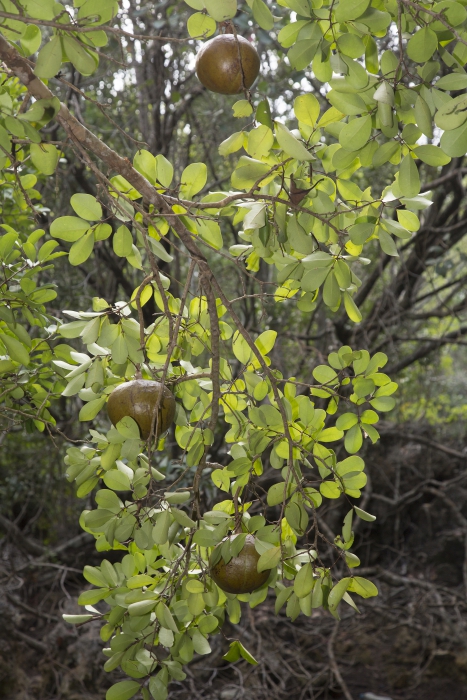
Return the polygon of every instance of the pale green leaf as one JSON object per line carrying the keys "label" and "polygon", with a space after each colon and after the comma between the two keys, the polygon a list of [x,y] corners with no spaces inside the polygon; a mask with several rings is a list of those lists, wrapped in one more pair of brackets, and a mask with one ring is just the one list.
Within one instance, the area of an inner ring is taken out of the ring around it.
{"label": "pale green leaf", "polygon": [[74,242],[81,238],[88,230],[90,226],[88,222],[76,217],[70,216],[65,216],[54,220],[50,227],[50,234],[54,237],[69,242]]}
{"label": "pale green leaf", "polygon": [[36,168],[45,175],[51,175],[54,173],[60,157],[60,151],[52,144],[43,143],[39,144],[32,143],[30,146],[31,159]]}
{"label": "pale green leaf", "polygon": [[0,333],[0,340],[5,346],[12,360],[16,361],[23,365],[28,365],[30,361],[29,353],[21,342],[15,338],[11,336],[4,333]]}
{"label": "pale green leaf", "polygon": [[356,151],[361,149],[368,141],[371,135],[372,127],[372,117],[369,115],[363,117],[357,118],[351,121],[342,128],[339,135],[339,142],[343,148],[349,151]]}
{"label": "pale green leaf", "polygon": [[133,238],[131,233],[127,226],[121,225],[117,230],[114,235],[112,241],[113,249],[116,255],[120,257],[126,257],[132,254]]}
{"label": "pale green leaf", "polygon": [[237,0],[204,0],[204,4],[210,16],[217,22],[221,22],[235,17],[237,10]]}
{"label": "pale green leaf", "polygon": [[182,198],[190,199],[202,189],[206,183],[207,179],[207,166],[203,163],[192,163],[184,169],[181,178],[181,186],[180,191]]}
{"label": "pale green leaf", "polygon": [[275,568],[280,561],[281,557],[281,547],[272,547],[262,554],[261,555],[258,561],[257,567],[258,573],[266,570]]}
{"label": "pale green leaf", "polygon": [[215,20],[211,17],[203,13],[199,12],[190,16],[187,22],[187,27],[189,35],[193,38],[207,38],[214,34],[217,26]]}
{"label": "pale green leaf", "polygon": [[419,194],[420,190],[420,178],[418,170],[414,160],[410,154],[407,154],[401,162],[399,173],[399,186],[405,197],[413,197]]}
{"label": "pale green leaf", "polygon": [[448,164],[451,160],[450,156],[445,154],[442,149],[433,145],[422,145],[415,148],[414,152],[417,157],[425,163],[431,166],[436,167],[442,166]]}
{"label": "pale green leaf", "polygon": [[82,219],[93,221],[101,219],[103,214],[101,205],[99,203],[96,198],[90,195],[78,193],[73,195],[70,200],[70,204],[77,215]]}
{"label": "pale green leaf", "polygon": [[63,35],[63,44],[66,55],[78,72],[85,76],[89,76],[94,73],[98,65],[97,54],[92,55],[82,43],[71,36]]}
{"label": "pale green leaf", "polygon": [[319,117],[320,109],[320,105],[316,97],[312,93],[300,95],[294,100],[294,112],[297,119],[304,124],[314,127]]}
{"label": "pale green leaf", "polygon": [[106,694],[106,700],[130,700],[140,689],[140,683],[133,681],[125,680],[127,681],[121,681],[110,687]]}
{"label": "pale green leaf", "polygon": [[335,18],[336,22],[344,23],[350,20],[353,20],[361,16],[366,10],[370,4],[370,0],[340,0],[335,11]]}
{"label": "pale green leaf", "polygon": [[56,35],[51,38],[49,42],[43,46],[38,55],[38,57],[34,71],[37,76],[42,79],[49,79],[55,76],[59,72],[62,61],[62,44],[59,36]]}
{"label": "pale green leaf", "polygon": [[438,39],[436,34],[429,26],[425,26],[413,35],[408,42],[407,47],[407,54],[412,60],[419,63],[423,63],[429,60],[438,47]]}
{"label": "pale green leaf", "polygon": [[78,240],[71,246],[69,254],[69,261],[71,265],[76,266],[85,262],[90,256],[93,250],[94,242],[94,233],[91,228],[87,233]]}

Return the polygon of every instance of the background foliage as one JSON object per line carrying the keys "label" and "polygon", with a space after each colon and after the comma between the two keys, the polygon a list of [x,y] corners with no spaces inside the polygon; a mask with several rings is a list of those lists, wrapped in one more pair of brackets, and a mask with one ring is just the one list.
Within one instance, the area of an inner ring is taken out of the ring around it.
{"label": "background foliage", "polygon": [[[65,590],[65,577],[76,573],[59,559],[81,548],[87,589],[79,596],[87,614],[71,610],[71,623],[100,620],[109,674],[119,667],[132,681],[117,675],[107,698],[166,697],[169,680],[184,688],[185,664],[219,646],[224,619],[231,625],[225,660],[265,663],[238,632],[243,602],[252,610],[265,600],[293,621],[301,614],[325,621],[347,602],[355,626],[353,593],[365,599],[376,595],[375,575],[388,584],[413,585],[407,568],[424,564],[412,551],[426,552],[424,514],[442,505],[458,525],[454,557],[465,577],[464,553],[456,550],[466,531],[461,484],[463,455],[454,442],[463,440],[464,384],[462,373],[465,300],[464,200],[466,13],[463,2],[280,2],[157,3],[75,2],[73,10],[57,2],[3,2],[0,10],[2,195],[2,281],[0,387],[3,402],[2,525],[18,548],[5,547],[7,604],[25,584],[20,573],[51,561],[54,584]],[[194,75],[194,57],[201,41],[234,16],[236,31],[255,42],[262,58],[261,78],[252,93],[230,98],[205,92]],[[114,386],[138,372],[167,381],[177,397],[176,427],[160,441],[144,446],[131,419],[110,429],[103,405]],[[247,532],[255,532],[261,565],[272,572],[263,589],[238,597],[220,592],[206,575],[209,553],[241,520],[242,534],[222,545],[224,559],[236,554]],[[385,476],[372,472],[373,487],[358,500],[367,481],[363,459],[381,460],[380,433],[385,445],[409,439],[450,455],[450,466],[409,466],[400,454]],[[442,607],[462,582],[450,558],[424,589]],[[421,499],[420,542],[404,519],[404,509]],[[332,648],[337,632],[328,632],[330,677],[349,695]],[[63,475],[77,487],[84,534],[73,536],[80,510]],[[437,654],[429,647],[419,666],[425,671]],[[325,682],[322,669],[312,669],[311,686]],[[35,651],[46,651],[46,644],[26,634]],[[370,527],[369,501],[380,520]],[[26,636],[12,620],[13,634]],[[391,424],[378,416],[390,410]]]}

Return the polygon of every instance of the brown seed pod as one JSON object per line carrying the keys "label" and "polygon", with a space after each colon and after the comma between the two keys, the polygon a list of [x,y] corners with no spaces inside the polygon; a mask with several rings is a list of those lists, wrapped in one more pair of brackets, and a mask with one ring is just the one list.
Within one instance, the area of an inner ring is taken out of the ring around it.
{"label": "brown seed pod", "polygon": [[167,387],[158,382],[140,379],[136,379],[119,385],[110,394],[107,404],[107,409],[110,420],[114,426],[125,416],[129,416],[135,420],[140,429],[142,439],[146,440],[150,434],[153,419],[157,405],[160,399],[158,414],[155,424],[154,431],[158,436],[166,431],[174,421],[176,404],[174,396]]}
{"label": "brown seed pod", "polygon": [[[244,546],[238,555],[233,557],[227,565],[221,557],[216,564],[210,566],[210,576],[221,589],[229,593],[237,594],[248,593],[257,589],[263,585],[269,577],[270,571],[257,572],[257,564],[260,556],[255,548],[255,539],[253,535],[247,535]],[[215,551],[222,546],[220,542],[214,550],[210,560],[215,560]],[[233,535],[228,539],[233,540],[237,535]]]}
{"label": "brown seed pod", "polygon": [[230,34],[224,34],[211,39],[204,44],[198,53],[196,59],[196,73],[201,83],[209,90],[217,93],[229,95],[238,94],[245,88],[249,89],[258,76],[260,65],[259,55],[253,45],[243,37]]}

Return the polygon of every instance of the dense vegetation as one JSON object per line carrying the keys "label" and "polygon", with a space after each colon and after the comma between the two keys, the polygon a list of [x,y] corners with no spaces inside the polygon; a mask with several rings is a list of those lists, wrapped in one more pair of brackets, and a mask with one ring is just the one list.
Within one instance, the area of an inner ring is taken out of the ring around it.
{"label": "dense vegetation", "polygon": [[[161,700],[193,678],[186,665],[215,648],[227,662],[267,663],[239,632],[242,611],[269,606],[301,627],[301,616],[322,620],[330,676],[312,668],[309,687],[337,685],[348,699],[351,694],[335,660],[329,620],[344,618],[352,635],[359,625],[355,613],[377,594],[376,578],[385,585],[415,586],[407,573],[425,572],[422,587],[442,609],[454,594],[456,614],[447,625],[454,642],[463,624],[458,590],[467,590],[466,519],[462,507],[465,380],[461,372],[465,326],[465,154],[467,150],[467,12],[461,0],[419,3],[408,0],[282,0],[278,2],[218,0],[155,3],[75,0],[73,7],[50,0],[0,1],[2,224],[1,238],[0,374],[2,462],[0,474],[6,605],[54,618],[40,591],[48,585],[67,596],[67,575],[85,610],[67,608],[65,619],[83,630],[99,628],[112,684],[107,700],[124,700],[137,694]],[[195,76],[195,57],[203,41],[223,31],[251,40],[261,57],[261,75],[253,88],[233,97],[208,92]],[[156,413],[146,440],[128,416],[111,427],[105,407],[114,388],[136,377],[164,382],[176,398],[175,424],[161,436]],[[251,593],[225,593],[210,578],[210,566],[236,558],[252,533],[265,583]],[[437,528],[422,521],[435,502],[440,548],[452,553],[446,560],[426,541]],[[7,628],[39,653],[48,645],[23,631],[9,612]],[[26,600],[15,597],[24,573],[48,568],[53,571],[28,583]],[[428,446],[421,464],[412,464],[405,442]],[[57,680],[41,690],[43,697],[61,697]],[[419,668],[432,662],[430,647]],[[458,531],[450,548],[452,518]],[[430,584],[429,557],[436,571]]]}

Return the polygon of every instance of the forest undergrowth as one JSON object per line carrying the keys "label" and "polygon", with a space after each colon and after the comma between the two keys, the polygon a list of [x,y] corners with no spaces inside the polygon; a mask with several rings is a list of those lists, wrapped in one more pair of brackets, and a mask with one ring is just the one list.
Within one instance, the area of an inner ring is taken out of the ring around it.
{"label": "forest undergrowth", "polygon": [[[356,533],[357,553],[362,562],[362,572],[377,584],[381,595],[359,605],[360,615],[351,610],[338,622],[322,610],[292,623],[282,611],[275,616],[273,596],[254,610],[242,603],[242,620],[234,627],[228,623],[212,641],[213,654],[207,657],[196,655],[187,668],[187,680],[170,684],[170,698],[174,700],[319,700],[334,699],[357,700],[361,694],[372,693],[396,700],[464,700],[467,692],[467,558],[467,478],[464,453],[455,442],[436,443],[427,424],[405,425],[398,438],[393,437],[393,426],[387,423],[381,441],[367,451],[370,484],[365,493],[366,505],[378,518],[371,527],[362,522]],[[31,511],[28,503],[16,516],[16,524],[0,542],[0,699],[5,700],[101,700],[107,688],[121,676],[102,671],[102,646],[98,622],[74,629],[61,620],[62,613],[78,613],[77,598],[85,582],[81,575],[83,563],[93,557],[97,566],[103,555],[94,551],[91,537],[74,529],[74,511],[67,514],[67,498],[62,499],[63,514],[48,533],[41,530],[41,516],[28,523]],[[221,658],[235,635],[249,648],[259,663],[255,667],[241,661],[231,665]],[[333,503],[321,517],[324,531],[342,516]],[[262,478],[266,484],[271,475],[266,471]]]}

